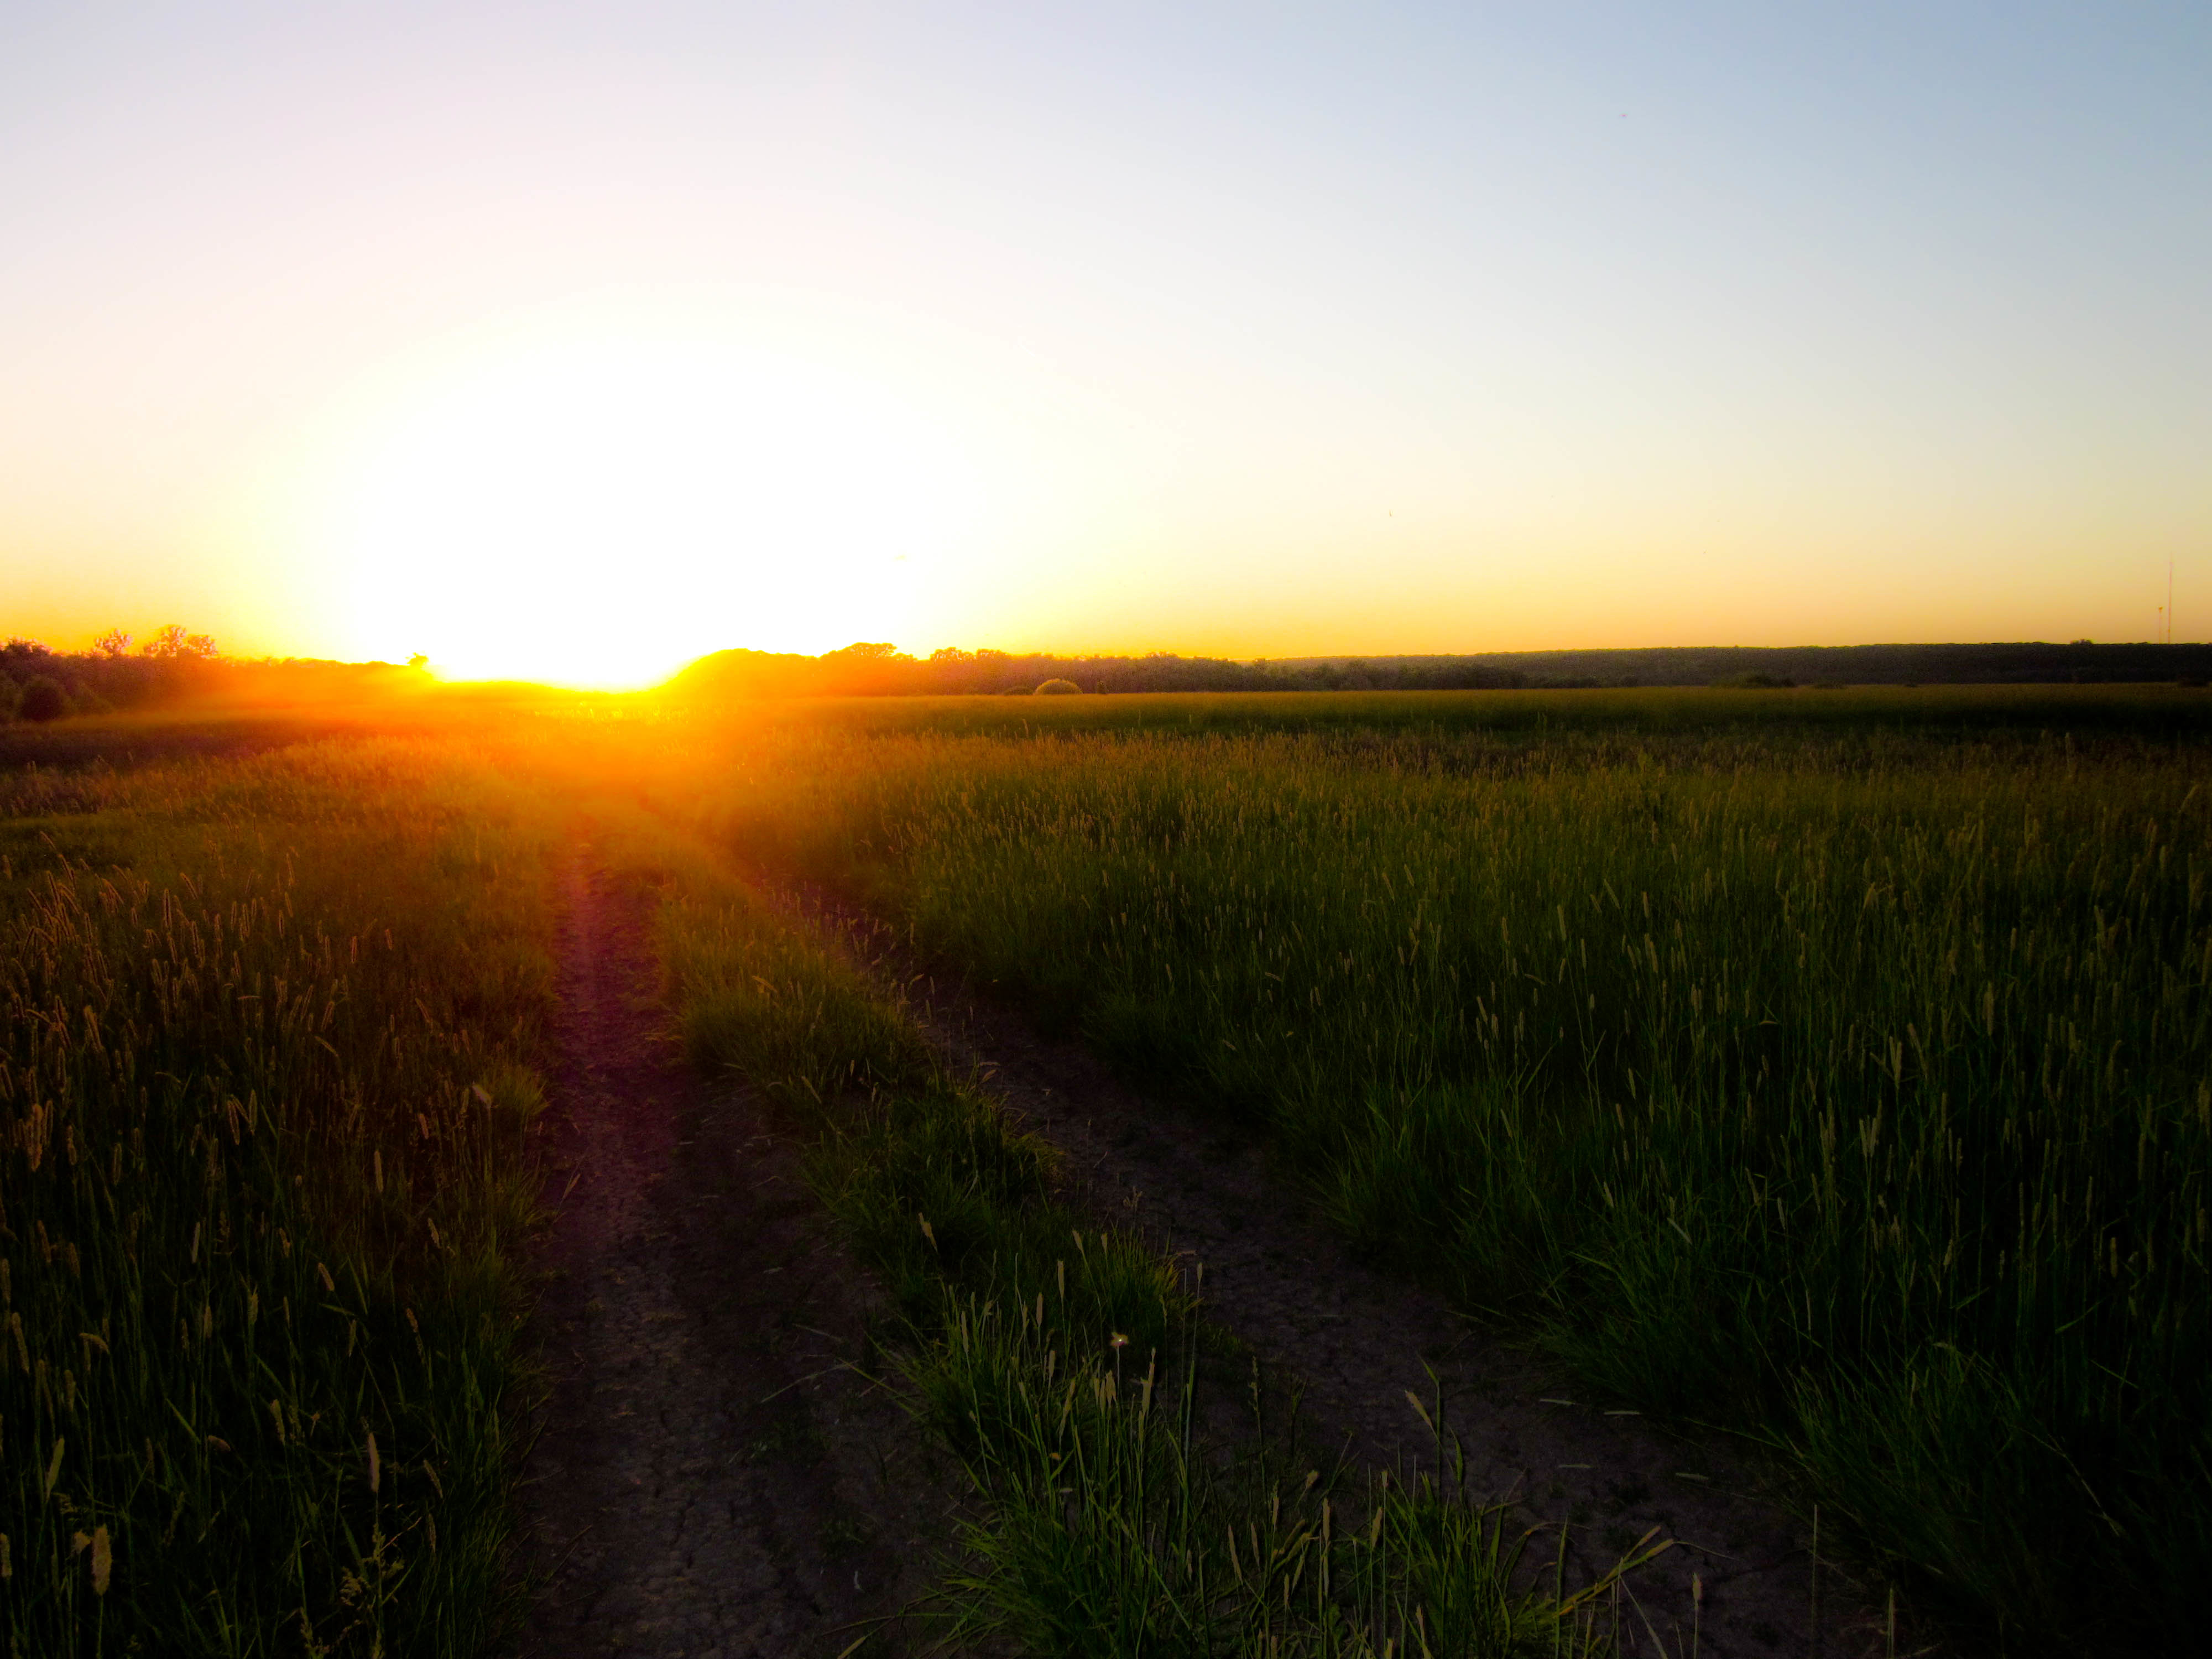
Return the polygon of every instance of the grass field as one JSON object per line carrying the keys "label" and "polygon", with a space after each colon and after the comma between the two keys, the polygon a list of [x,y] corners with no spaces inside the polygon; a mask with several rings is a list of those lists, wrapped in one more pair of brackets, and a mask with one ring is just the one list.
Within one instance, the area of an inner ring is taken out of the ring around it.
{"label": "grass field", "polygon": [[1360,742],[1382,736],[1473,739],[1507,748],[1578,737],[1629,752],[1656,741],[1738,734],[1767,744],[1779,735],[1831,738],[1850,747],[1877,746],[1908,736],[1945,744],[1987,743],[2022,737],[2130,738],[2157,743],[2199,740],[2212,733],[2212,699],[2203,689],[2162,685],[2031,685],[1755,690],[1662,688],[1606,690],[1164,694],[1036,699],[885,697],[741,704],[728,722],[748,732],[776,727],[882,734],[904,731],[969,736],[1075,736],[1088,733],[1341,735]]}
{"label": "grass field", "polygon": [[255,751],[234,741],[164,742],[172,757],[135,768],[15,769],[0,780],[0,1613],[11,1658],[92,1652],[474,1654],[506,1623],[514,1593],[502,1570],[514,1449],[520,1242],[536,1199],[520,1158],[524,1124],[539,1100],[529,1065],[549,984],[540,824],[512,792],[454,745],[368,739]]}
{"label": "grass field", "polygon": [[[548,856],[587,819],[607,854],[659,887],[670,1007],[699,1062],[775,1093],[812,1141],[816,1189],[902,1313],[906,1382],[983,1504],[940,1607],[956,1638],[988,1632],[1029,1650],[1376,1651],[1447,1604],[1486,1653],[1597,1644],[1590,1606],[1512,1577],[1497,1514],[1442,1486],[1285,1488],[1287,1468],[1204,1448],[1186,1409],[1209,1350],[1176,1273],[1139,1238],[1087,1228],[1058,1196],[1050,1155],[934,1060],[897,1000],[775,916],[731,873],[747,864],[830,882],[1191,1111],[1237,1115],[1364,1249],[1521,1333],[1610,1397],[1760,1441],[1805,1503],[1933,1607],[2021,1651],[2143,1653],[2185,1646],[2212,1538],[2212,702],[2175,688],[988,699],[766,705],[710,719],[613,699],[476,701],[380,736],[375,719],[78,723],[0,734],[0,1605],[12,1652],[476,1653],[515,1608],[505,1570],[526,1287],[518,1255],[537,1197],[526,1147],[552,981]],[[1379,1520],[1370,1535],[1329,1532],[1325,1500]]]}
{"label": "grass field", "polygon": [[2212,1539],[2212,1303],[2206,1297],[2212,1139],[2212,902],[2204,701],[2186,690],[2033,690],[1067,699],[1051,706],[842,704],[731,732],[704,812],[726,845],[839,884],[902,920],[930,951],[1019,992],[1141,1076],[1262,1121],[1341,1224],[1380,1254],[1511,1320],[1599,1386],[1652,1408],[1756,1434],[1802,1473],[1804,1493],[1960,1616],[2032,1645],[2145,1651],[2191,1629]]}

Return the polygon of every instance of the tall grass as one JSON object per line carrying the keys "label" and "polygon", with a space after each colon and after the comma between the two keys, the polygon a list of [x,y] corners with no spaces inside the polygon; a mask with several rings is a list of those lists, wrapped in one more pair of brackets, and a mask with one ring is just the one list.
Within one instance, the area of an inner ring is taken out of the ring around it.
{"label": "tall grass", "polygon": [[1429,1653],[1496,1659],[1592,1654],[1606,1649],[1598,1604],[1652,1546],[1572,1594],[1519,1570],[1531,1539],[1468,1492],[1440,1419],[1431,1462],[1362,1485],[1308,1469],[1262,1433],[1228,1446],[1200,1430],[1219,1360],[1178,1269],[1139,1237],[1091,1224],[1060,1196],[1052,1150],[1012,1127],[986,1090],[943,1073],[908,1012],[868,978],[672,836],[632,821],[621,855],[664,884],[658,936],[673,1006],[694,1058],[714,1071],[736,1070],[782,1103],[812,1134],[808,1176],[853,1247],[890,1290],[908,1334],[896,1360],[922,1419],[966,1467],[979,1509],[963,1532],[964,1555],[930,1602],[941,1646],[1097,1659],[1168,1654],[1361,1659]]}
{"label": "tall grass", "polygon": [[65,1654],[471,1654],[499,1627],[511,1594],[501,1576],[518,1376],[516,1242],[534,1204],[520,1142],[539,1098],[527,1061],[550,990],[541,834],[522,803],[455,753],[434,746],[359,741],[235,758],[0,776],[0,1620],[11,1659]]}
{"label": "tall grass", "polygon": [[2192,1629],[2212,1539],[2212,854],[2208,751],[2187,741],[1936,726],[1662,731],[1590,721],[1557,734],[1421,730],[1308,736],[1038,732],[963,737],[844,713],[813,725],[789,718],[739,744],[709,811],[728,843],[864,891],[936,950],[1079,1028],[1130,1069],[1264,1121],[1352,1234],[1480,1306],[1506,1312],[1601,1387],[1679,1416],[1750,1428],[1797,1462],[1823,1509],[1850,1516],[1861,1545],[1917,1572],[1925,1595],[2034,1646],[2142,1651]]}

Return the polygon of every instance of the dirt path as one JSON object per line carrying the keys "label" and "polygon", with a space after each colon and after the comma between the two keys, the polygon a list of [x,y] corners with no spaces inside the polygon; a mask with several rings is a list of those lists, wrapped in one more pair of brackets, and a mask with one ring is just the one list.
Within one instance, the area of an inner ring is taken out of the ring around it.
{"label": "dirt path", "polygon": [[[741,1089],[701,1084],[662,1036],[643,903],[613,887],[580,848],[570,867],[562,958],[558,1071],[544,1130],[556,1216],[544,1245],[548,1283],[536,1323],[554,1382],[525,1479],[530,1557],[546,1585],[521,1648],[530,1656],[649,1655],[706,1659],[838,1654],[861,1632],[855,1624],[891,1614],[915,1594],[949,1528],[944,1489],[897,1405],[838,1364],[860,1352],[871,1304],[866,1280],[828,1242],[824,1224],[755,1100]],[[868,1651],[898,1651],[902,1633],[892,1627]]]}
{"label": "dirt path", "polygon": [[[1431,1437],[1406,1401],[1408,1389],[1427,1400],[1438,1382],[1475,1491],[1516,1495],[1528,1523],[1569,1522],[1575,1559],[1584,1572],[1609,1563],[1653,1525],[1678,1547],[1638,1575],[1623,1610],[1622,1650],[1638,1656],[1700,1654],[1703,1659],[1838,1659],[1885,1651],[1881,1621],[1830,1564],[1815,1578],[1807,1537],[1760,1490],[1755,1469],[1713,1439],[1686,1440],[1595,1401],[1453,1311],[1437,1297],[1362,1266],[1275,1173],[1254,1136],[1158,1103],[1121,1083],[1080,1043],[1046,1037],[1020,1012],[945,970],[927,973],[885,927],[823,890],[764,882],[764,887],[902,984],[936,1042],[958,1065],[987,1070],[994,1087],[1028,1125],[1066,1152],[1093,1203],[1203,1261],[1208,1315],[1249,1344],[1275,1378],[1301,1390],[1310,1443],[1389,1468],[1402,1455],[1432,1462]],[[1933,1652],[1899,1636],[1897,1652]]]}

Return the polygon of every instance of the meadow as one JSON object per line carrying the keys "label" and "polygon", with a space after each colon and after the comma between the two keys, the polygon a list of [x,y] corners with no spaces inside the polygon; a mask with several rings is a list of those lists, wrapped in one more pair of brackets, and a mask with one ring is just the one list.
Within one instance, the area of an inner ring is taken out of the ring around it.
{"label": "meadow", "polygon": [[[0,1604],[10,1659],[78,1652],[474,1654],[512,1620],[516,1590],[505,1567],[516,1443],[530,1370],[517,1335],[526,1291],[518,1250],[538,1201],[522,1141],[541,1099],[531,1065],[550,983],[541,815],[457,744],[368,738],[283,745],[276,735],[223,727],[158,733],[143,765],[17,766],[0,781]],[[145,732],[77,731],[111,750],[148,744]]]}
{"label": "meadow", "polygon": [[975,1499],[933,1607],[939,1637],[1041,1652],[1382,1653],[1603,1651],[1609,1578],[1546,1578],[1546,1540],[1455,1483],[1444,1433],[1413,1471],[1318,1475],[1262,1431],[1224,1448],[1202,1402],[1243,1377],[1174,1261],[1070,1202],[1054,1153],[934,1054],[893,985],[763,896],[797,878],[823,884],[1104,1054],[1170,1110],[1251,1125],[1291,1182],[1367,1254],[1523,1340],[1604,1398],[1760,1446],[1790,1498],[1921,1607],[2016,1652],[2179,1651],[2212,1542],[2212,1040],[2209,701],[2176,687],[840,700],[687,710],[644,700],[457,697],[447,711],[79,723],[7,731],[0,821],[0,1603],[11,1652],[478,1653],[526,1615],[513,1487],[533,1386],[526,1240],[543,1213],[531,1139],[554,989],[555,860],[581,844],[652,897],[667,1014],[699,1066],[781,1102],[819,1201],[897,1314],[878,1355]]}
{"label": "meadow", "polygon": [[0,1605],[11,1656],[67,1653],[459,1655],[501,1650],[527,1627],[537,1585],[519,1545],[518,1478],[544,1391],[526,1327],[535,1290],[528,1247],[550,1202],[533,1135],[556,976],[553,855],[584,845],[653,896],[668,1010],[701,1066],[782,1101],[822,1203],[891,1293],[899,1326],[882,1353],[921,1419],[967,1473],[976,1503],[924,1620],[955,1651],[980,1638],[1034,1652],[1390,1653],[1421,1632],[1454,1652],[1562,1655],[1603,1651],[1598,1600],[1616,1581],[1548,1587],[1515,1569],[1529,1547],[1501,1509],[1425,1472],[1352,1498],[1261,1437],[1231,1455],[1194,1423],[1205,1330],[1176,1267],[1140,1238],[1095,1225],[1060,1198],[1053,1151],[1009,1125],[987,1092],[943,1069],[898,999],[770,907],[682,829],[631,802],[672,731],[580,701],[381,736],[373,722],[241,718],[111,722],[16,734],[32,755],[0,784],[0,992],[7,1000],[0,1242]]}
{"label": "meadow", "polygon": [[1593,1385],[1655,1412],[1756,1437],[1862,1553],[1905,1575],[1923,1602],[2027,1648],[2154,1651],[2179,1644],[2212,1544],[2212,1304],[2206,1298],[2212,1146],[2206,706],[2189,690],[2039,689],[1066,700],[1016,708],[971,701],[795,707],[722,732],[689,810],[744,857],[831,883],[899,921],[926,951],[1010,991],[1194,1109],[1255,1120],[1336,1221],[1375,1253],[1515,1327]]}

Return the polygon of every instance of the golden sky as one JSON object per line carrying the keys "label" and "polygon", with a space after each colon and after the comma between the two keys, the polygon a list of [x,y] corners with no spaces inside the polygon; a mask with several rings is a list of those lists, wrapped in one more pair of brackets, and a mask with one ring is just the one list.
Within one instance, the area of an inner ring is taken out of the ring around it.
{"label": "golden sky", "polygon": [[75,647],[101,629],[183,621],[240,652],[432,659],[448,671],[631,684],[724,645],[817,651],[854,641],[1278,656],[1668,644],[2154,636],[2173,562],[2181,639],[2212,637],[2211,14],[2197,6],[1718,6],[257,5],[19,8],[0,42],[0,629]]}

